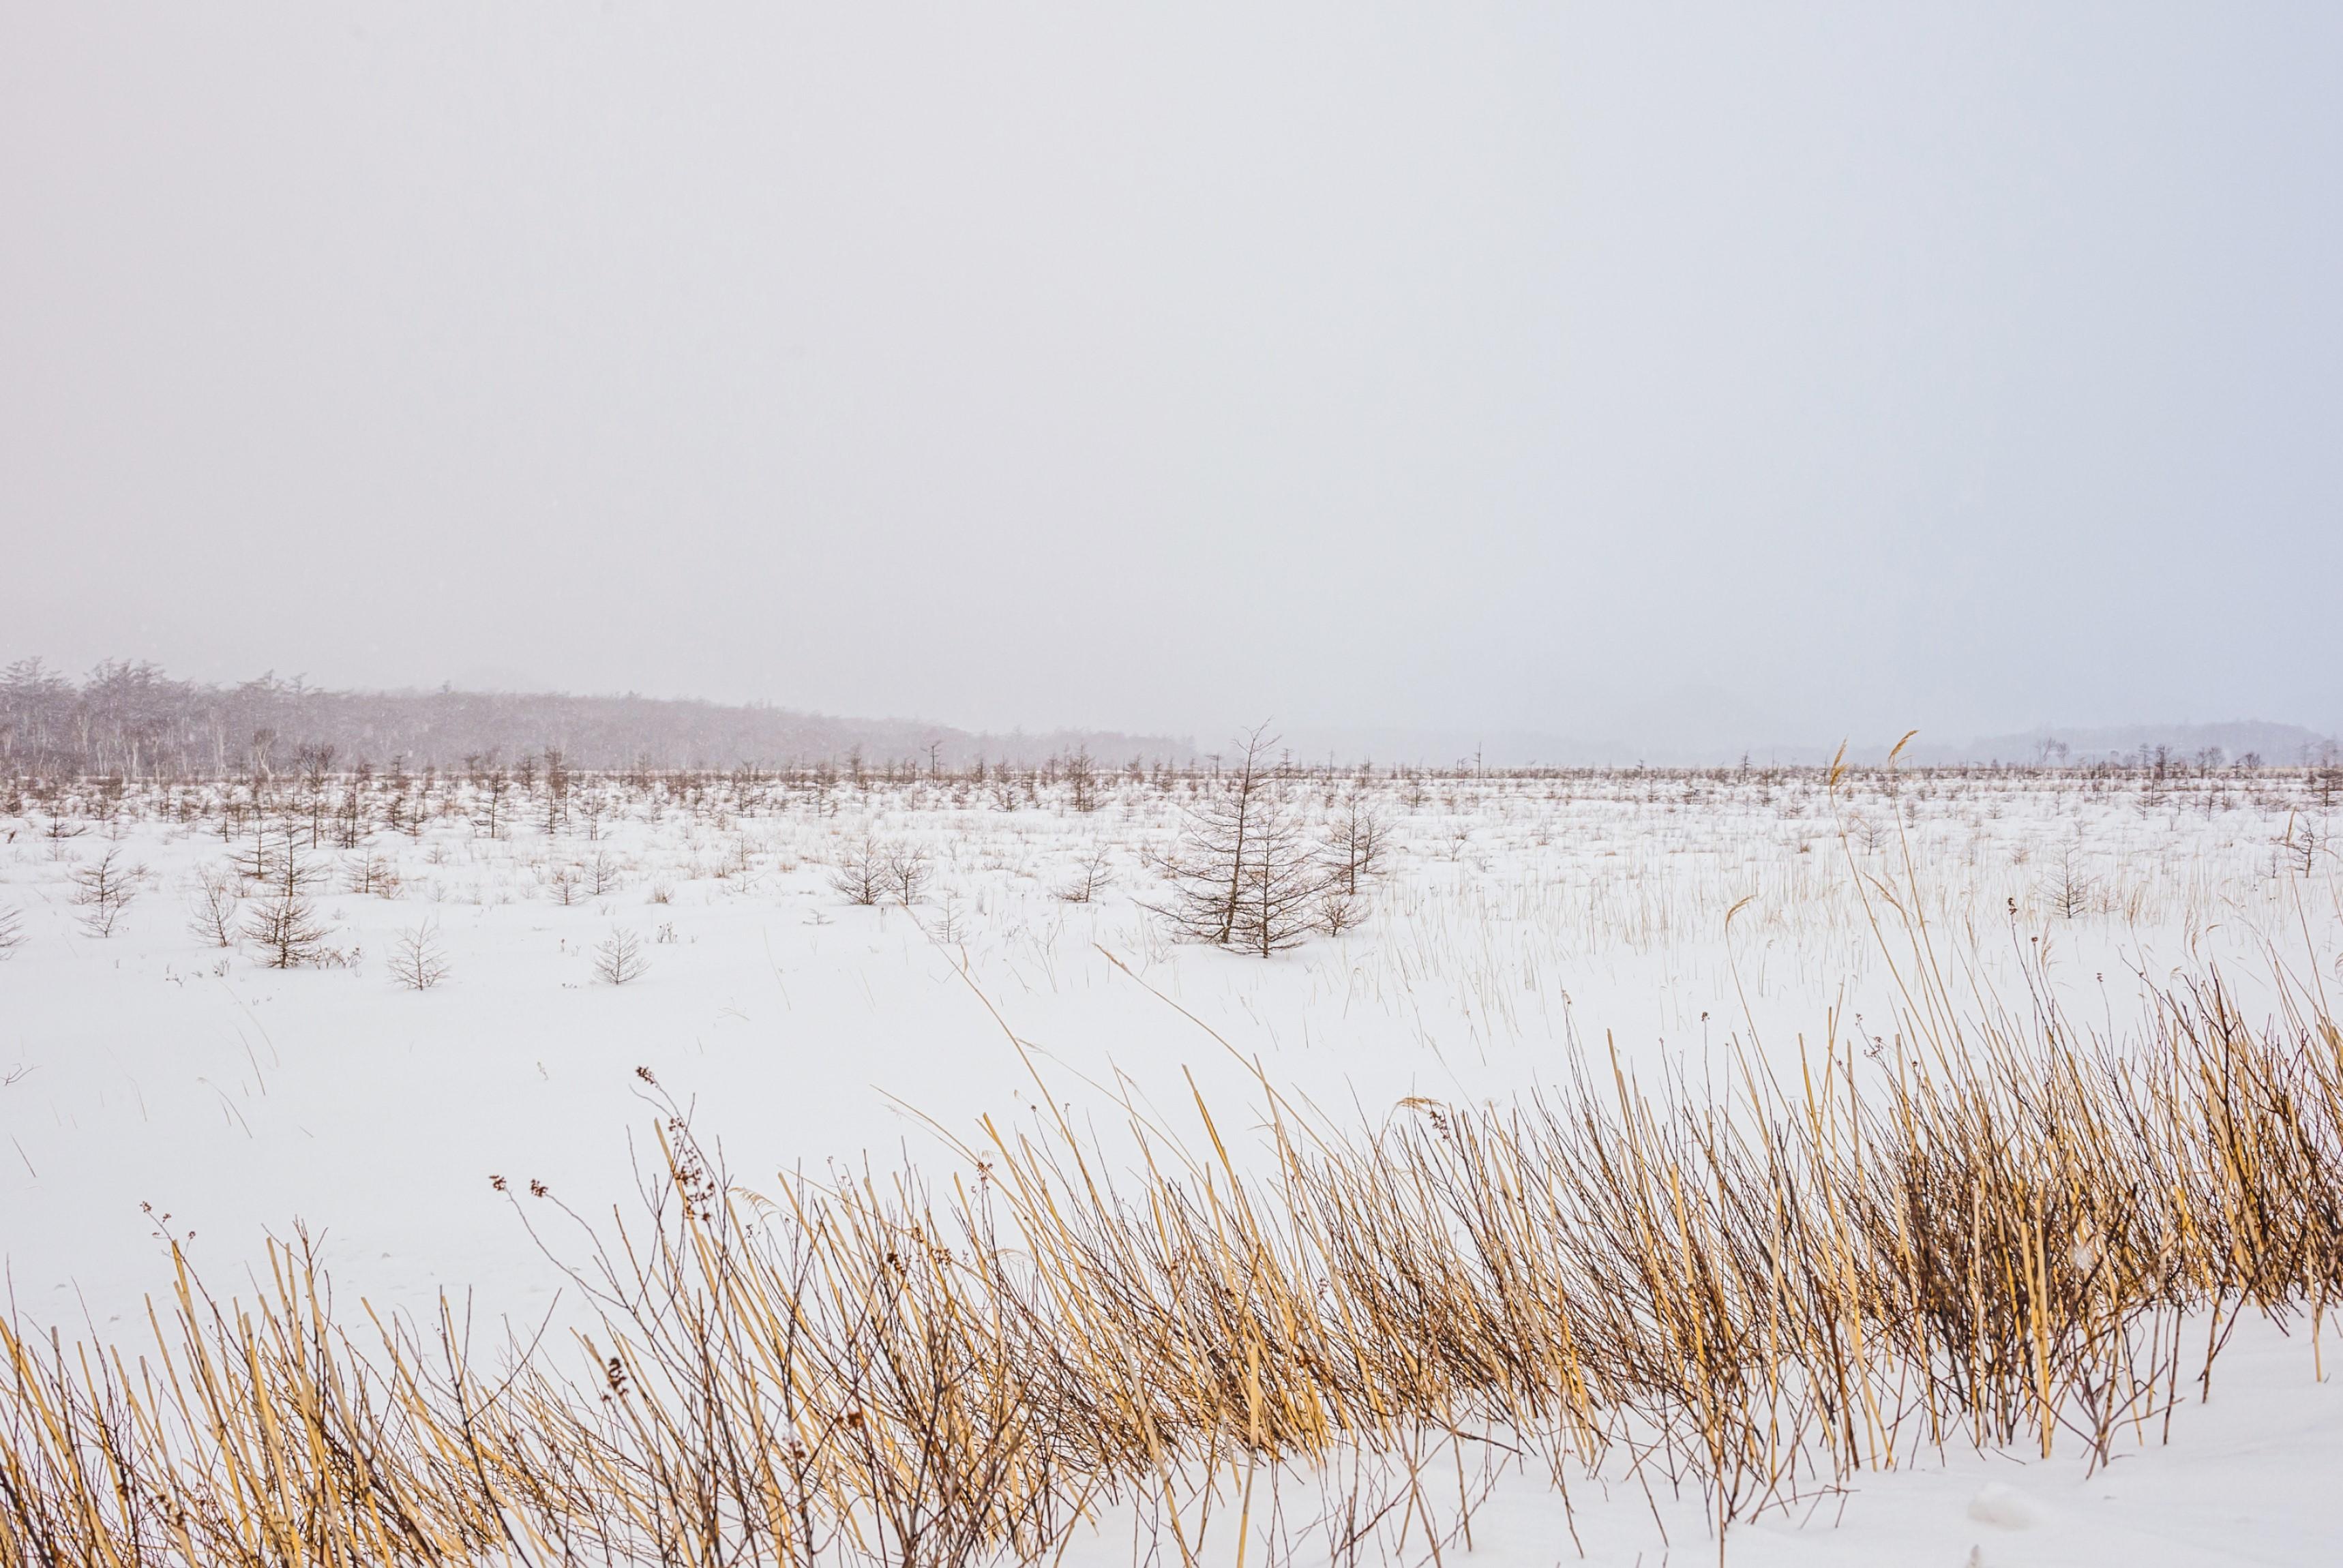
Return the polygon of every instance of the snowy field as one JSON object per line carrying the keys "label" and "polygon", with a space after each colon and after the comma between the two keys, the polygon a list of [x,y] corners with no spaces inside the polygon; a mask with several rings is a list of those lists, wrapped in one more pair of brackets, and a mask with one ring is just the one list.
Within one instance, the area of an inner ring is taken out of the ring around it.
{"label": "snowy field", "polygon": [[[672,1096],[748,1186],[782,1170],[952,1168],[942,1137],[1031,1119],[1043,1093],[1111,1142],[1125,1100],[1182,1124],[1198,1094],[1237,1128],[1266,1081],[1342,1123],[1379,1126],[1407,1100],[1495,1103],[1556,1081],[1572,1049],[1652,1081],[1708,1082],[1745,1046],[1789,1072],[1826,1047],[1894,1052],[1913,909],[1955,990],[1981,1009],[2024,1005],[2033,986],[2112,1040],[2138,1025],[2147,986],[2220,970],[2253,1009],[2278,965],[2307,985],[2343,986],[2334,783],[2302,770],[1852,773],[1833,792],[1816,771],[1443,776],[1292,773],[1273,791],[1303,845],[1364,819],[1377,841],[1354,905],[1270,958],[1174,940],[1160,910],[1206,778],[1144,770],[932,778],[918,771],[548,778],[542,769],[35,791],[0,803],[0,922],[15,916],[0,980],[0,1238],[19,1317],[114,1339],[137,1333],[176,1235],[215,1291],[240,1290],[269,1235],[317,1234],[340,1294],[423,1315],[447,1293],[486,1319],[559,1317],[564,1279],[515,1212],[536,1182],[587,1214],[630,1206],[661,1096]],[[1735,1563],[2284,1563],[2343,1555],[2343,1395],[2314,1380],[2310,1338],[2248,1323],[2219,1364],[2210,1400],[2093,1474],[2079,1452],[2029,1461],[1956,1447],[1731,1537]],[[1474,1520],[1472,1561],[1704,1562],[1716,1553],[1700,1505],[1613,1480],[1576,1496],[1577,1544],[1544,1483],[1502,1473]],[[269,964],[288,869],[307,920],[294,968]],[[1078,1550],[1082,1562],[1131,1561],[1128,1524]]]}

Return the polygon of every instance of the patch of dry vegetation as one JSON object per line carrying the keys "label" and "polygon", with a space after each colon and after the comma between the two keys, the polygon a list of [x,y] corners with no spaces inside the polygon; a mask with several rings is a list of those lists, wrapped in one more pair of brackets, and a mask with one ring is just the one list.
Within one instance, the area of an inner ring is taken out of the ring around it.
{"label": "patch of dry vegetation", "polygon": [[1192,1141],[1133,1113],[1141,1161],[1116,1177],[1095,1142],[1062,1121],[985,1131],[942,1187],[912,1174],[750,1191],[723,1178],[679,1117],[661,1128],[666,1175],[578,1273],[600,1312],[573,1354],[548,1343],[478,1352],[453,1308],[429,1331],[338,1313],[312,1259],[283,1251],[266,1298],[223,1305],[182,1271],[142,1353],[10,1324],[0,1330],[0,1560],[20,1563],[945,1563],[1045,1559],[1087,1512],[1136,1505],[1182,1553],[1206,1507],[1257,1507],[1252,1477],[1337,1473],[1349,1488],[1307,1523],[1336,1555],[1429,1547],[1469,1524],[1474,1473],[1505,1463],[1704,1490],[1719,1527],[1954,1443],[2088,1451],[2160,1437],[2173,1408],[2206,1386],[2227,1328],[2243,1314],[2322,1315],[2343,1266],[2343,1036],[2322,1004],[2288,983],[2284,1015],[2255,1027],[2211,978],[2167,995],[2145,1039],[2092,1040],[2047,1008],[1976,1021],[1867,1062],[1828,1050],[1787,1084],[1750,1063],[1731,1086],[1643,1088],[1606,1062],[1578,1062],[1565,1090],[1506,1109],[1408,1102],[1383,1127],[1348,1131],[1268,1094],[1273,1174],[1246,1177],[1201,1101]]}

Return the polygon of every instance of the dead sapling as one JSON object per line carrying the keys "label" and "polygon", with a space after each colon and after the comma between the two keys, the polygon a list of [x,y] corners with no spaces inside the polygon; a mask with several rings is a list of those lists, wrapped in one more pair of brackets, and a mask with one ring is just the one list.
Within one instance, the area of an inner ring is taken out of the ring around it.
{"label": "dead sapling", "polygon": [[866,833],[860,841],[846,848],[831,863],[828,879],[831,888],[856,906],[876,905],[892,890],[889,849],[875,835]]}
{"label": "dead sapling", "polygon": [[1061,901],[1071,904],[1090,904],[1112,883],[1113,862],[1108,849],[1101,846],[1091,849],[1076,864],[1071,876],[1055,890],[1056,897]]}
{"label": "dead sapling", "polygon": [[71,901],[83,910],[79,922],[84,932],[95,938],[110,938],[116,931],[123,915],[136,896],[136,882],[146,875],[146,867],[123,862],[118,849],[109,847],[98,859],[75,867],[69,876],[75,889]]}
{"label": "dead sapling", "polygon": [[574,906],[587,896],[588,879],[582,869],[574,865],[558,864],[548,868],[544,882],[553,901],[558,906],[566,908]]}
{"label": "dead sapling", "polygon": [[395,859],[377,851],[367,850],[344,859],[341,868],[345,886],[350,893],[396,899],[400,891],[401,880]]}
{"label": "dead sapling", "polygon": [[2074,848],[2069,845],[2061,850],[2057,862],[2047,870],[2044,890],[2050,907],[2062,918],[2070,920],[2088,912],[2097,881],[2085,870]]}
{"label": "dead sapling", "polygon": [[388,962],[394,983],[416,991],[427,990],[447,980],[451,970],[438,942],[438,927],[436,920],[427,920],[402,933],[394,944]]}
{"label": "dead sapling", "polygon": [[1318,912],[1318,925],[1330,936],[1339,936],[1364,920],[1366,885],[1384,871],[1390,854],[1391,834],[1385,822],[1354,789],[1330,817],[1321,858],[1327,877]]}
{"label": "dead sapling", "polygon": [[189,898],[189,932],[207,946],[229,950],[236,941],[241,904],[240,883],[232,872],[211,870],[205,872]]}
{"label": "dead sapling", "polygon": [[319,879],[319,872],[289,849],[277,860],[266,890],[246,914],[243,933],[266,967],[282,970],[344,962],[347,957],[329,946],[330,930],[318,917],[308,893]]}
{"label": "dead sapling", "polygon": [[625,928],[614,928],[610,937],[594,950],[594,972],[598,980],[612,986],[624,986],[640,979],[649,971],[649,961],[638,937]]}
{"label": "dead sapling", "polygon": [[931,878],[931,864],[927,850],[900,840],[888,847],[885,856],[885,869],[889,890],[899,901],[908,908],[920,901]]}

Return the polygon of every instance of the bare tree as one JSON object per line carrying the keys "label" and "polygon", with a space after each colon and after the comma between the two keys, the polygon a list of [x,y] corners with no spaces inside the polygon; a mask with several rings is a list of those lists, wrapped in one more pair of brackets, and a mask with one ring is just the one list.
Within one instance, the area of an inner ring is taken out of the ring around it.
{"label": "bare tree", "polygon": [[866,832],[859,842],[849,847],[832,862],[829,876],[830,885],[854,905],[875,905],[887,896],[892,887],[888,849],[872,834]]}
{"label": "bare tree", "polygon": [[923,849],[904,840],[898,840],[885,848],[886,872],[890,887],[899,900],[907,907],[919,902],[931,876],[930,858]]}
{"label": "bare tree", "polygon": [[71,900],[84,910],[79,921],[85,934],[100,939],[112,937],[124,912],[135,899],[137,880],[146,873],[143,866],[123,864],[118,849],[109,847],[99,859],[75,868],[69,876],[75,889]]}
{"label": "bare tree", "polygon": [[395,781],[392,793],[386,806],[387,823],[393,832],[403,833],[411,839],[419,837],[427,817],[427,803],[419,798],[410,799],[404,779]]}
{"label": "bare tree", "polygon": [[307,893],[319,874],[289,850],[284,856],[267,890],[246,915],[243,935],[258,950],[266,967],[285,970],[329,961],[328,930],[318,919]]}
{"label": "bare tree", "polygon": [[1298,945],[1325,922],[1322,903],[1329,881],[1321,854],[1304,840],[1290,814],[1273,798],[1259,816],[1248,857],[1240,875],[1232,946],[1266,957]]}
{"label": "bare tree", "polygon": [[442,982],[451,971],[437,940],[438,930],[436,920],[427,920],[402,933],[394,945],[389,962],[390,972],[395,982],[407,989],[422,992]]}
{"label": "bare tree", "polygon": [[548,867],[546,882],[553,900],[561,907],[571,907],[586,896],[587,878],[582,869],[575,865],[560,864]]}
{"label": "bare tree", "polygon": [[1260,819],[1268,810],[1266,755],[1274,739],[1265,738],[1265,726],[1246,738],[1242,759],[1234,769],[1220,776],[1219,787],[1201,803],[1189,809],[1180,848],[1161,859],[1161,869],[1172,884],[1170,903],[1155,907],[1181,935],[1192,940],[1228,946],[1235,938],[1238,905]]}
{"label": "bare tree", "polygon": [[301,794],[301,807],[307,819],[308,847],[313,849],[320,845],[327,809],[325,789],[337,749],[331,744],[302,744],[296,748],[296,776]]}
{"label": "bare tree", "polygon": [[291,837],[268,820],[265,815],[256,812],[252,819],[252,836],[230,855],[229,864],[238,878],[247,886],[270,884],[278,878],[283,863],[291,858]]}
{"label": "bare tree", "polygon": [[1076,904],[1089,904],[1112,882],[1112,860],[1105,846],[1095,846],[1077,862],[1073,876],[1056,890],[1056,895],[1061,901]]}
{"label": "bare tree", "polygon": [[5,960],[24,940],[21,912],[13,907],[0,905],[0,960]]}
{"label": "bare tree", "polygon": [[1360,897],[1335,884],[1327,887],[1322,893],[1317,912],[1316,927],[1330,936],[1338,937],[1361,923],[1364,917],[1364,905]]}
{"label": "bare tree", "polygon": [[1095,810],[1099,804],[1097,769],[1086,747],[1078,747],[1064,761],[1064,769],[1070,789],[1070,802],[1076,812],[1085,814]]}
{"label": "bare tree", "polygon": [[1003,760],[995,764],[991,777],[990,791],[996,807],[1004,812],[1017,810],[1021,802],[1018,779],[1007,761]]}
{"label": "bare tree", "polygon": [[54,861],[68,859],[67,840],[86,834],[87,825],[69,822],[62,815],[54,815],[45,824],[41,836],[48,841],[50,857]]}
{"label": "bare tree", "polygon": [[649,965],[649,958],[642,952],[639,940],[632,932],[623,928],[614,928],[611,936],[595,949],[594,967],[597,977],[606,983],[622,987],[646,975]]}
{"label": "bare tree", "polygon": [[582,868],[590,893],[598,899],[618,890],[621,883],[619,863],[606,850],[598,849],[593,856]]}
{"label": "bare tree", "polygon": [[2050,906],[2063,918],[2070,920],[2087,911],[2097,882],[2080,864],[2076,849],[2069,844],[2061,850],[2058,860],[2046,873],[2045,889]]}
{"label": "bare tree", "polygon": [[2322,813],[2331,813],[2339,799],[2343,799],[2343,749],[2336,741],[2327,740],[2306,749],[2306,764],[2309,770],[2308,783]]}
{"label": "bare tree", "polygon": [[544,773],[546,809],[545,828],[550,833],[567,825],[569,796],[572,777],[564,750],[560,748],[548,746],[544,752]]}
{"label": "bare tree", "polygon": [[1272,759],[1279,741],[1262,725],[1242,739],[1240,759],[1220,776],[1219,787],[1190,810],[1181,847],[1161,863],[1172,888],[1168,903],[1152,906],[1182,937],[1270,955],[1299,943],[1315,922],[1312,905],[1325,886],[1325,871],[1304,844],[1279,789]]}
{"label": "bare tree", "polygon": [[190,899],[189,931],[202,942],[223,949],[232,948],[236,942],[240,899],[239,883],[234,875],[215,870],[205,873]]}
{"label": "bare tree", "polygon": [[[334,814],[334,842],[336,847],[346,850],[357,849],[364,838],[367,828],[367,813],[360,779],[354,779],[346,788]],[[369,769],[361,764],[361,775]]]}
{"label": "bare tree", "polygon": [[495,764],[492,754],[467,759],[474,791],[475,808],[472,819],[476,829],[494,840],[505,837],[509,819],[508,800],[514,784],[510,774],[504,767]]}
{"label": "bare tree", "polygon": [[331,744],[314,743],[298,745],[296,749],[296,768],[304,789],[312,797],[321,792],[337,754],[337,748]]}
{"label": "bare tree", "polygon": [[1326,863],[1333,886],[1345,895],[1357,895],[1364,883],[1383,872],[1390,849],[1390,829],[1355,787],[1330,820],[1326,837]]}
{"label": "bare tree", "polygon": [[346,887],[352,893],[378,896],[387,899],[397,897],[401,884],[396,861],[389,857],[369,850],[345,859],[341,866]]}

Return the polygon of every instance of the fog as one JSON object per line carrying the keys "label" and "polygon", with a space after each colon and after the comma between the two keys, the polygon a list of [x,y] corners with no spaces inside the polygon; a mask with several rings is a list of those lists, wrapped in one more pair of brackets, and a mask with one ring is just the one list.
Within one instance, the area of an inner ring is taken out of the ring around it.
{"label": "fog", "polygon": [[0,658],[154,658],[186,678],[675,694],[990,729],[1091,727],[1220,738],[1264,717],[1303,737],[1522,734],[1741,744],[2247,717],[2343,728],[2337,589],[2343,561],[2343,11],[2334,7],[349,6],[0,7]]}

